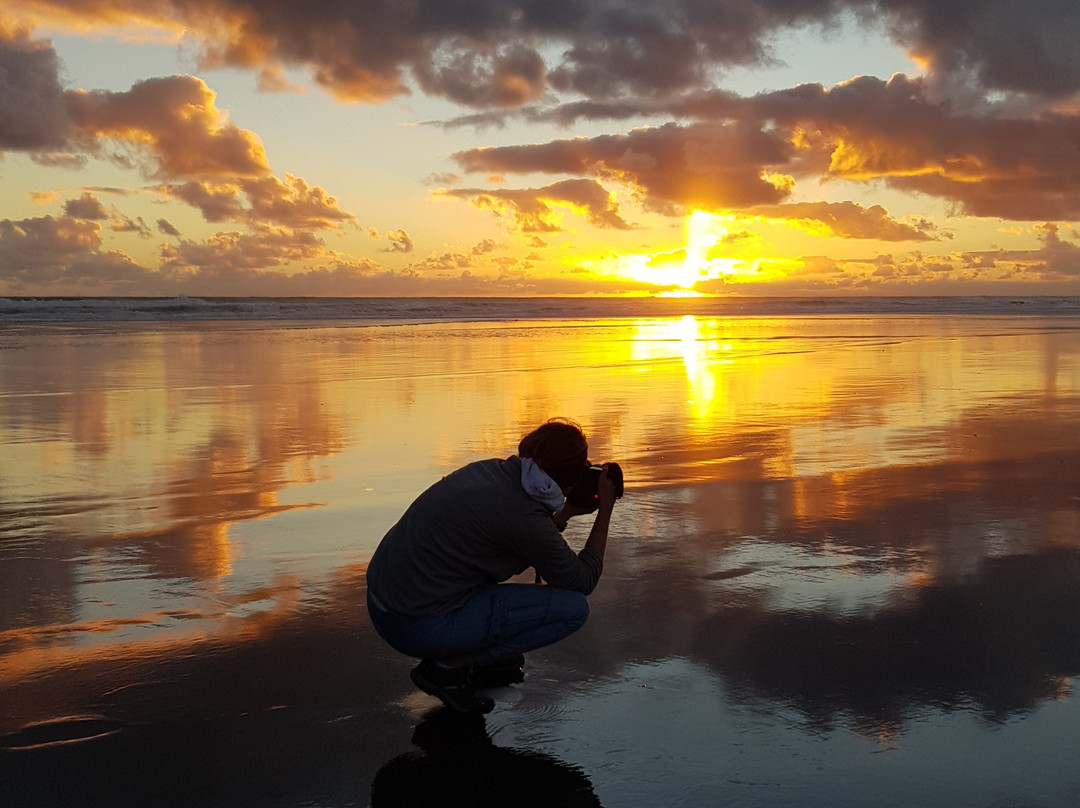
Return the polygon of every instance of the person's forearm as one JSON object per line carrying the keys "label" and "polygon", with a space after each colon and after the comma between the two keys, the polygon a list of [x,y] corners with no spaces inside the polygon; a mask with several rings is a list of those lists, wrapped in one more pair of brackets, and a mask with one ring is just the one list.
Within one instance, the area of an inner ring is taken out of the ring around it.
{"label": "person's forearm", "polygon": [[561,532],[565,529],[570,518],[592,512],[592,508],[576,505],[567,499],[563,507],[551,517],[557,528]]}
{"label": "person's forearm", "polygon": [[593,525],[584,548],[596,553],[603,559],[606,549],[611,518],[612,508],[601,506],[597,512]]}

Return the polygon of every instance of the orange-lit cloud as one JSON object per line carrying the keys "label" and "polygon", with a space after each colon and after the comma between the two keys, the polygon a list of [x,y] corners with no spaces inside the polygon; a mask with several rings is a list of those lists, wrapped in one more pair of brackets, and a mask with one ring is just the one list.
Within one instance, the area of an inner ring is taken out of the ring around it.
{"label": "orange-lit cloud", "polygon": [[413,241],[406,231],[400,229],[389,231],[384,235],[391,244],[383,251],[388,252],[404,253],[407,254],[413,252]]}
{"label": "orange-lit cloud", "polygon": [[[74,91],[67,94],[66,105],[74,130],[74,138],[92,153],[110,155],[108,143],[123,143],[144,149],[152,155],[152,162],[142,167],[150,174],[177,178],[228,177],[258,177],[270,171],[265,151],[257,136],[228,122],[224,113],[216,107],[215,95],[202,80],[191,76],[174,76],[137,82],[127,93]],[[127,155],[113,154],[114,159],[123,159]]]}
{"label": "orange-lit cloud", "polygon": [[516,190],[448,189],[440,191],[438,195],[466,199],[480,209],[490,209],[498,213],[508,210],[512,212],[516,227],[524,233],[556,232],[562,229],[553,206],[565,205],[583,212],[591,224],[603,228],[629,229],[630,225],[621,217],[617,201],[602,185],[592,180],[577,179],[558,182],[541,188]]}
{"label": "orange-lit cloud", "polygon": [[[1048,223],[1038,227],[1041,245],[1035,249],[1013,250],[965,251],[943,255],[928,255],[916,250],[901,255],[881,254],[861,258],[841,259],[824,256],[806,256],[785,262],[782,278],[769,284],[770,292],[781,294],[835,293],[846,291],[871,291],[900,294],[924,291],[947,293],[960,287],[973,294],[991,294],[996,281],[1007,280],[1017,289],[1023,288],[1033,294],[1042,283],[1080,280],[1080,244],[1074,231],[1069,239],[1062,238],[1060,225]],[[703,292],[730,291],[732,285],[745,282],[745,278],[729,277],[697,284],[697,290]]]}
{"label": "orange-lit cloud", "polygon": [[686,127],[675,124],[634,130],[628,134],[578,138],[524,146],[486,147],[456,153],[453,158],[468,172],[532,173],[536,172],[601,176],[624,183],[642,194],[644,204],[651,209],[680,214],[693,209],[712,210],[778,203],[787,197],[791,189],[764,176],[764,166],[781,166],[792,160],[793,145],[772,133],[723,123],[707,123]]}
{"label": "orange-lit cloud", "polygon": [[301,178],[286,174],[284,181],[270,175],[248,180],[242,180],[240,184],[250,203],[249,218],[256,221],[275,223],[297,228],[324,229],[332,228],[346,222],[355,223],[355,216],[340,209],[337,200],[320,187],[310,185]]}
{"label": "orange-lit cloud", "polygon": [[747,215],[798,222],[807,222],[816,225],[813,230],[825,230],[823,234],[846,238],[871,239],[887,241],[922,241],[934,239],[934,225],[921,217],[908,221],[899,221],[890,217],[882,206],[876,205],[866,208],[854,202],[819,203],[795,203],[773,206],[759,206],[746,210]]}
{"label": "orange-lit cloud", "polygon": [[453,155],[465,171],[512,173],[540,172],[604,176],[624,183],[642,194],[647,207],[681,216],[691,209],[727,210],[777,204],[789,196],[799,179],[828,178],[862,183],[881,180],[896,188],[941,197],[959,205],[967,214],[1033,220],[1080,218],[1080,116],[1046,113],[1035,117],[994,110],[959,112],[934,97],[929,82],[897,75],[886,81],[866,76],[829,88],[811,84],[743,99],[725,92],[708,92],[661,107],[647,101],[640,109],[654,114],[661,110],[701,120],[609,135],[519,146],[481,147]]}
{"label": "orange-lit cloud", "polygon": [[[89,191],[64,203],[63,216],[0,222],[0,255],[7,259],[0,275],[11,289],[56,287],[91,292],[109,287],[143,294],[167,289],[178,278],[254,275],[297,261],[323,257],[327,250],[313,232],[357,222],[327,191],[293,175],[275,176],[259,137],[229,122],[226,113],[217,107],[215,93],[200,79],[186,75],[139,81],[126,92],[60,91],[55,53],[48,44],[18,32],[0,37],[0,76],[17,75],[34,91],[32,103],[0,82],[0,147],[51,150],[58,154],[96,156],[166,181],[154,190],[161,198],[177,200],[198,209],[208,223],[235,222],[251,227],[251,233],[221,232],[201,243],[186,240],[162,247],[157,269],[143,268],[124,253],[103,248],[101,222],[108,222],[108,232],[149,237],[152,231],[142,218],[107,208]],[[162,218],[157,227],[165,236],[180,237],[177,228]],[[9,102],[23,108],[8,110]]]}
{"label": "orange-lit cloud", "polygon": [[309,232],[295,231],[284,228],[265,228],[253,233],[243,233],[236,231],[218,233],[203,243],[181,241],[178,245],[163,244],[161,253],[163,261],[162,270],[169,272],[189,273],[196,271],[212,274],[219,273],[232,274],[243,273],[256,274],[293,261],[308,259],[324,255],[326,251],[322,242]]}
{"label": "orange-lit cloud", "polygon": [[[324,190],[288,173],[283,180],[273,175],[260,137],[229,122],[226,113],[217,107],[215,94],[199,77],[175,76],[139,81],[126,92],[60,90],[56,55],[47,41],[31,39],[27,33],[6,34],[0,32],[0,84],[0,147],[82,152],[140,169],[149,176],[186,181],[183,186],[163,186],[163,193],[200,208],[209,222],[242,219],[307,228],[327,228],[355,220]],[[2,83],[5,76],[20,77],[21,82]],[[247,197],[247,208],[238,199],[241,193]],[[33,97],[23,97],[28,89]]]}

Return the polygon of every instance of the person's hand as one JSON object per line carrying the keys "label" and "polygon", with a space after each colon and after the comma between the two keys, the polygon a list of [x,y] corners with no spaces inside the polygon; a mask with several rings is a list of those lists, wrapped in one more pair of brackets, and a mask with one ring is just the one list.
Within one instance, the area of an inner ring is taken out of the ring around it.
{"label": "person's hand", "polygon": [[598,481],[597,490],[599,509],[609,512],[612,510],[616,499],[616,487],[614,481],[609,478],[609,464],[603,464],[603,470]]}

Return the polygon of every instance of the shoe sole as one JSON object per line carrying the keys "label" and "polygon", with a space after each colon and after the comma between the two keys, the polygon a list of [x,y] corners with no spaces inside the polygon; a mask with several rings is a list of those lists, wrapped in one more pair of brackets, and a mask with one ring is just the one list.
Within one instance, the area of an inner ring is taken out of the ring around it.
{"label": "shoe sole", "polygon": [[441,686],[430,680],[414,669],[410,673],[410,678],[419,689],[427,694],[437,698],[446,706],[460,713],[478,713],[485,714],[491,712],[494,707],[494,701],[488,697],[474,694],[477,703],[476,707],[471,707],[458,701],[455,697],[452,690]]}

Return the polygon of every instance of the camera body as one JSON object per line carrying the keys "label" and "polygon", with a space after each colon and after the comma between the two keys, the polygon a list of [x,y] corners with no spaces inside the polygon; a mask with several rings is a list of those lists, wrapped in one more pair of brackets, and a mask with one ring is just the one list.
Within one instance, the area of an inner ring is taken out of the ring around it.
{"label": "camera body", "polygon": [[620,466],[613,461],[602,465],[590,465],[567,495],[568,501],[575,506],[586,507],[592,510],[598,507],[598,485],[600,477],[605,467],[608,469],[608,477],[614,483],[616,498],[622,498],[624,491],[624,482],[623,473]]}

